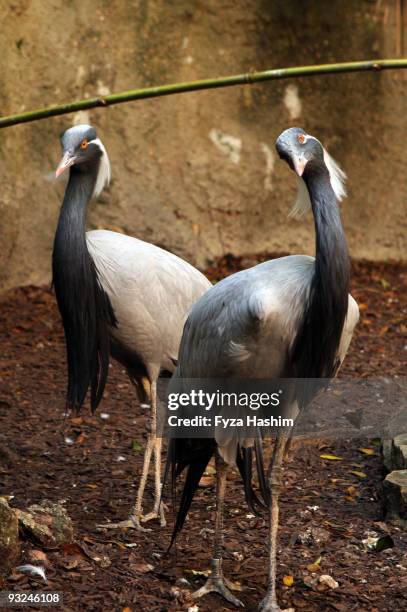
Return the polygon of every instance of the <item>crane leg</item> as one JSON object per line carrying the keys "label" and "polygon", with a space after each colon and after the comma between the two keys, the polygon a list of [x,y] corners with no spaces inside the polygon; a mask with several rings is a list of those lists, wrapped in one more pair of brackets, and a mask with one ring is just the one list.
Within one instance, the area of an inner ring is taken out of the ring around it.
{"label": "crane leg", "polygon": [[270,509],[269,540],[269,564],[268,587],[266,595],[259,606],[259,612],[277,612],[281,610],[277,602],[276,585],[277,555],[277,542],[279,518],[279,498],[282,482],[282,464],[288,439],[286,435],[282,435],[277,438],[274,448],[269,475],[269,480],[271,500]]}
{"label": "crane leg", "polygon": [[154,504],[153,511],[146,515],[139,517],[143,523],[153,519],[158,518],[160,519],[160,526],[162,527],[166,526],[165,511],[165,507],[163,502],[161,502],[161,492],[162,488],[161,479],[161,460],[162,438],[157,436],[157,386],[155,381],[151,385],[151,400],[152,422],[152,433],[154,437],[154,444],[153,448],[154,452],[154,469],[155,489]]}
{"label": "crane leg", "polygon": [[[99,525],[99,527],[112,529],[121,528],[135,528],[140,531],[152,531],[140,525],[141,523],[159,517],[161,526],[165,526],[164,503],[160,504],[161,494],[161,453],[162,439],[156,437],[157,423],[157,385],[156,381],[149,383],[147,379],[143,379],[142,382],[146,395],[150,397],[151,403],[151,425],[148,433],[147,444],[144,455],[142,473],[137,493],[136,502],[132,513],[129,519],[115,523],[108,523]],[[154,452],[155,472],[155,497],[154,508],[152,512],[144,516],[142,513],[142,504],[145,487],[147,481],[151,459]]]}
{"label": "crane leg", "polygon": [[199,598],[209,593],[217,593],[230,603],[238,607],[243,607],[242,602],[235,597],[228,588],[233,588],[232,584],[224,578],[222,570],[223,529],[223,515],[224,499],[226,488],[227,465],[217,453],[216,458],[217,487],[216,494],[217,501],[216,506],[216,513],[215,532],[213,557],[211,561],[211,572],[204,586],[197,590],[193,595],[194,598]]}

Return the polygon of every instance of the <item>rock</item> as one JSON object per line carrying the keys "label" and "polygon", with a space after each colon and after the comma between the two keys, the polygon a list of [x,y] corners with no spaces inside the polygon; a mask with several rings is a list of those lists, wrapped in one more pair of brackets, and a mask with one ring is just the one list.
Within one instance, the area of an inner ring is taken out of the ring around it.
{"label": "rock", "polygon": [[392,464],[390,469],[397,470],[403,470],[407,469],[407,433],[396,436],[393,440],[391,458]]}
{"label": "rock", "polygon": [[325,543],[329,541],[330,537],[330,533],[323,528],[319,527],[308,527],[305,531],[297,535],[296,542],[303,544],[312,545],[320,545]]}
{"label": "rock", "polygon": [[382,459],[385,467],[389,472],[393,469],[392,464],[392,451],[393,443],[392,439],[383,439],[382,441],[382,445],[381,449]]}
{"label": "rock", "polygon": [[339,587],[338,583],[334,578],[329,575],[321,575],[319,578],[319,583],[325,585],[331,589],[335,589]]}
{"label": "rock", "polygon": [[407,529],[407,469],[402,470],[394,470],[387,475],[383,483],[383,494],[386,511],[386,518],[393,520],[403,527]]}
{"label": "rock", "polygon": [[17,516],[15,512],[8,504],[7,499],[0,497],[0,570],[7,570],[14,565],[20,554],[20,547]]}
{"label": "rock", "polygon": [[42,503],[30,506],[27,511],[16,510],[18,517],[20,528],[30,534],[45,547],[54,548],[62,544],[71,543],[73,540],[73,531],[72,522],[64,506],[60,503],[54,503],[44,500]]}

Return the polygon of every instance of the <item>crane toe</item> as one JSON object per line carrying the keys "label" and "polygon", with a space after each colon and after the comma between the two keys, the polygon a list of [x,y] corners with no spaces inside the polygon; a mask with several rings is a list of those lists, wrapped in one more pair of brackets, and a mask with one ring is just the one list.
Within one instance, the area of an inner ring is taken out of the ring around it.
{"label": "crane toe", "polygon": [[278,604],[274,597],[270,594],[267,594],[264,598],[259,605],[258,610],[260,612],[289,612],[294,609],[292,609],[292,608],[284,610],[281,609]]}
{"label": "crane toe", "polygon": [[144,532],[149,532],[153,530],[142,526],[140,521],[142,520],[140,517],[132,516],[129,519],[114,523],[115,522],[111,522],[97,525],[98,529],[135,529]]}
{"label": "crane toe", "polygon": [[244,607],[244,604],[240,600],[236,598],[226,586],[222,578],[217,578],[209,577],[205,585],[193,593],[193,598],[197,599],[207,594],[212,593],[217,593],[227,601],[233,605],[237,607]]}

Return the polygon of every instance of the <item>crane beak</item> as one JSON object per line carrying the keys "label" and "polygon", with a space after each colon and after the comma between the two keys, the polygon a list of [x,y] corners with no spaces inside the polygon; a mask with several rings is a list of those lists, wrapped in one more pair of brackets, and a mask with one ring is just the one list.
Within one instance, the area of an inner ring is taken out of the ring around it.
{"label": "crane beak", "polygon": [[65,152],[57,168],[55,173],[55,177],[58,178],[64,171],[75,163],[76,159],[76,158],[73,154],[68,151],[66,152]]}
{"label": "crane beak", "polygon": [[292,157],[292,161],[296,174],[300,177],[302,177],[306,165],[308,160],[302,155],[298,155],[298,156],[294,154]]}

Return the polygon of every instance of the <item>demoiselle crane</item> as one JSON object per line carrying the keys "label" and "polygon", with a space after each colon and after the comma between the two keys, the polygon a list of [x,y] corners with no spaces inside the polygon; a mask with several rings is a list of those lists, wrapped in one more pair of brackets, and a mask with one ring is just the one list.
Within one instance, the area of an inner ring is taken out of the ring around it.
{"label": "demoiselle crane", "polygon": [[[91,407],[94,412],[101,400],[108,373],[109,355],[124,366],[142,401],[148,398],[151,403],[151,425],[144,457],[144,462],[135,507],[129,520],[111,526],[143,528],[140,523],[159,516],[161,525],[165,525],[164,509],[159,504],[161,492],[161,438],[156,437],[157,380],[161,373],[172,373],[175,368],[183,325],[190,307],[211,285],[204,275],[182,259],[156,246],[123,234],[104,230],[85,232],[87,206],[92,197],[97,196],[110,181],[110,164],[105,147],[97,135],[95,128],[88,125],[78,125],[67,130],[61,137],[63,156],[56,171],[57,177],[69,168],[69,178],[61,208],[53,249],[53,282],[65,332],[68,368],[67,408],[77,410],[81,407],[90,388]],[[155,459],[155,499],[153,511],[142,517],[142,501],[152,453]]]}
{"label": "demoiselle crane", "polygon": [[[299,176],[299,193],[294,211],[299,214],[312,207],[316,236],[316,257],[297,255],[275,259],[229,276],[210,289],[193,307],[186,322],[180,347],[178,365],[170,386],[170,391],[185,379],[247,378],[270,379],[290,378],[295,389],[295,379],[330,378],[334,376],[346,354],[359,314],[357,303],[348,293],[350,269],[346,242],[341,221],[338,203],[345,195],[344,183],[345,175],[317,139],[298,128],[290,128],[282,133],[276,141],[277,152]],[[256,447],[258,440],[236,441],[237,437],[214,433],[214,438],[175,438],[170,439],[167,467],[173,474],[173,480],[187,467],[187,471],[174,529],[172,543],[182,527],[200,479],[212,455],[216,454],[217,476],[217,513],[215,527],[215,541],[210,574],[205,585],[195,593],[196,597],[215,591],[235,605],[243,605],[229,590],[222,573],[222,528],[227,466],[236,461],[245,482],[245,493],[251,489],[251,472],[242,470],[242,454],[246,445],[255,447],[256,459],[261,462],[261,455]],[[282,483],[282,460],[291,434],[280,431],[276,438],[268,474],[268,495],[263,495],[269,507],[269,556],[268,589],[259,609],[273,612],[279,610],[276,593],[276,553],[279,512],[279,496]],[[291,414],[297,415],[301,408],[299,396],[293,395]],[[258,475],[265,473],[262,465]]]}

